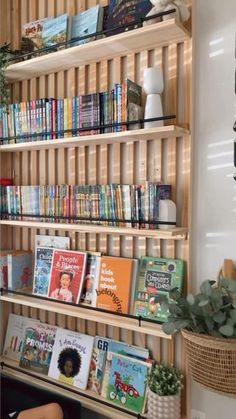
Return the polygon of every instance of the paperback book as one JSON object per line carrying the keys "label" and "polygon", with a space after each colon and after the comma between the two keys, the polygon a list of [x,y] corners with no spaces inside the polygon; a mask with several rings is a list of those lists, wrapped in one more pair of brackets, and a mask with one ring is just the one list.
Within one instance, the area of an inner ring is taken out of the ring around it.
{"label": "paperback book", "polygon": [[65,42],[70,38],[70,25],[68,15],[67,13],[64,14],[59,16],[53,19],[47,20],[44,25],[42,35],[43,44],[43,48],[52,48],[48,51],[50,52],[55,51],[62,49],[63,49],[67,46],[63,45],[56,45]]}
{"label": "paperback book", "polygon": [[8,277],[8,289],[16,291],[20,291],[20,290],[24,291],[32,289],[32,281],[33,277],[32,270],[32,251],[16,251],[10,253],[7,255]]}
{"label": "paperback book", "polygon": [[70,244],[70,238],[68,237],[59,236],[43,235],[35,235],[35,247],[39,246],[42,247],[49,247],[53,248],[69,250]]}
{"label": "paperback book", "polygon": [[79,333],[59,328],[58,329],[56,335],[51,362],[48,375],[66,384],[85,390],[87,386],[88,377],[93,345],[94,337]]}
{"label": "paperback book", "polygon": [[72,303],[78,303],[82,290],[86,264],[87,256],[88,255],[84,252],[53,249],[53,254],[48,295],[49,298]]}
{"label": "paperback book", "polygon": [[12,251],[4,250],[2,250],[0,254],[0,288],[2,288],[6,289],[8,286],[8,274],[7,257],[8,253]]}
{"label": "paperback book", "polygon": [[45,23],[49,21],[52,18],[48,17],[50,18],[45,18],[29,22],[23,25],[22,29],[21,50],[23,54],[35,51],[41,49],[43,45],[43,42],[42,35]]}
{"label": "paperback book", "polygon": [[36,247],[35,254],[35,267],[34,271],[33,294],[37,295],[46,296],[47,296],[50,277],[50,273],[51,269],[53,252],[53,248],[43,247]]}
{"label": "paperback book", "polygon": [[76,38],[82,38],[88,35],[94,35],[92,38],[92,36],[84,39],[78,40],[70,44],[72,46],[84,44],[93,40],[96,39],[96,32],[102,31],[103,23],[103,8],[99,5],[89,8],[89,9],[72,17],[71,38],[72,40]]}
{"label": "paperback book", "polygon": [[3,351],[3,355],[8,358],[12,360],[19,361],[21,356],[21,353],[23,349],[23,345],[26,332],[27,329],[33,329],[38,322],[38,320],[33,319],[10,313],[8,318],[8,322]]}
{"label": "paperback book", "polygon": [[80,301],[80,303],[84,305],[92,306],[94,307],[96,303],[96,292],[99,275],[100,270],[101,258],[101,253],[93,253],[89,252],[91,253],[87,253],[87,259],[85,275],[82,291]]}
{"label": "paperback book", "polygon": [[35,371],[47,375],[52,355],[55,338],[57,327],[46,324],[41,323],[37,323],[32,327],[30,326],[26,328],[22,351],[19,366],[23,368]]}
{"label": "paperback book", "polygon": [[170,288],[177,287],[181,292],[183,285],[183,276],[184,266],[183,261],[179,259],[164,258],[141,256],[139,263],[139,268],[137,278],[134,303],[134,315],[163,322],[167,319],[169,312],[162,309],[160,305],[157,301],[157,295],[169,295]]}

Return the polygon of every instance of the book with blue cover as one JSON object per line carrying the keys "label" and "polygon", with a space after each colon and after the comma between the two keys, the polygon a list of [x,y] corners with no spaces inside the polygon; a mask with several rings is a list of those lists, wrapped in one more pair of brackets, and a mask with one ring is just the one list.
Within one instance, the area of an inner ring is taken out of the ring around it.
{"label": "book with blue cover", "polygon": [[57,46],[57,44],[67,41],[70,37],[70,23],[69,18],[67,13],[64,14],[57,17],[53,19],[47,20],[44,24],[42,35],[43,44],[43,48],[52,47],[53,47],[49,52],[60,50],[65,48],[65,45]]}
{"label": "book with blue cover", "polygon": [[51,269],[53,252],[53,248],[43,247],[36,247],[35,254],[35,264],[34,275],[33,294],[37,295],[46,296],[47,296],[50,277],[50,273]]}
{"label": "book with blue cover", "polygon": [[[87,10],[72,17],[71,34],[71,40],[78,37],[83,37],[87,35],[91,35],[102,30],[103,24],[103,8],[98,5],[97,6],[90,8]],[[91,41],[97,38],[95,34],[94,37],[90,37],[73,42],[70,46],[80,45]]]}
{"label": "book with blue cover", "polygon": [[32,272],[33,268],[32,267],[32,251],[15,251],[7,255],[8,275],[8,289],[16,291],[20,290],[24,291],[28,290],[32,288],[32,281],[33,277]]}

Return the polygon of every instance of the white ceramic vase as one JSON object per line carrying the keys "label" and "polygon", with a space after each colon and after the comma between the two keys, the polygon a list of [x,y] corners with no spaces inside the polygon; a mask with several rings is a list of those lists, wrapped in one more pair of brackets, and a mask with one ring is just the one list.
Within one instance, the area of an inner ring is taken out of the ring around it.
{"label": "white ceramic vase", "polygon": [[181,404],[180,393],[172,396],[159,396],[155,393],[148,389],[148,397],[147,401],[148,409],[147,417],[150,419],[180,419],[180,408]]}
{"label": "white ceramic vase", "polygon": [[[163,116],[163,110],[162,105],[161,96],[160,96],[163,91],[164,86],[163,77],[163,73],[161,67],[157,66],[158,67],[149,67],[144,70],[144,75],[143,88],[147,96],[146,100],[145,113],[144,115],[145,119],[154,118]],[[163,126],[163,120],[159,121],[145,122],[144,127],[149,128]]]}

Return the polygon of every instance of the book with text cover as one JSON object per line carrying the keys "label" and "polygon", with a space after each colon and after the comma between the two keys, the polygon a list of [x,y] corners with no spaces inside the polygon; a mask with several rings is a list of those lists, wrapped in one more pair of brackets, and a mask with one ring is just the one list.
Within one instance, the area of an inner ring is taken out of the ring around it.
{"label": "book with text cover", "polygon": [[32,275],[33,268],[32,253],[31,251],[15,251],[7,254],[8,276],[8,289],[16,291],[23,290],[21,291],[31,290],[32,286],[33,273]]}
{"label": "book with text cover", "polygon": [[111,365],[110,369],[106,397],[107,400],[119,406],[125,406],[126,408],[138,413],[143,413],[145,405],[148,373],[152,363],[145,362],[119,354],[111,353]]}
{"label": "book with text cover", "polygon": [[22,351],[19,366],[26,369],[32,370],[36,372],[42,373],[47,375],[51,359],[55,337],[57,327],[42,323],[37,322],[33,327],[29,326],[26,328]]}
{"label": "book with text cover", "polygon": [[22,32],[21,47],[22,53],[26,53],[41,49],[43,45],[42,35],[44,26],[46,22],[53,18],[48,17],[50,18],[45,18],[33,21],[26,23],[22,26]]}
{"label": "book with text cover", "polygon": [[131,294],[133,279],[135,276],[135,264],[134,259],[125,258],[108,256],[102,256],[100,272],[96,293],[96,307],[107,310],[122,313],[129,313]]}
{"label": "book with text cover", "polygon": [[34,326],[40,321],[11,313],[10,313],[8,318],[8,322],[3,351],[3,355],[9,359],[19,361],[20,359],[21,353],[23,349],[23,345],[26,331],[27,328],[34,329]]}
{"label": "book with text cover", "polygon": [[157,300],[157,295],[168,295],[171,288],[176,287],[181,291],[183,286],[184,265],[183,260],[177,259],[142,256],[139,261],[139,267],[136,284],[134,300],[134,315],[159,321],[166,321],[169,312],[163,310]]}
{"label": "book with text cover", "polygon": [[58,328],[56,335],[51,362],[48,374],[51,377],[57,379],[62,382],[76,387],[82,389],[86,389],[87,385],[90,364],[94,339],[94,337],[64,329]]}
{"label": "book with text cover", "polygon": [[36,247],[35,252],[35,264],[34,273],[33,290],[33,294],[37,295],[46,296],[47,296],[50,277],[50,273],[51,269],[53,252],[53,248],[45,247]]}
{"label": "book with text cover", "polygon": [[97,252],[88,252],[87,255],[87,259],[85,275],[80,301],[78,301],[82,304],[90,306],[95,306],[96,302],[96,290],[99,276],[101,260],[101,253]]}
{"label": "book with text cover", "polygon": [[60,249],[64,249],[69,250],[70,244],[70,238],[68,237],[59,236],[43,235],[35,235],[35,247],[39,246],[42,247],[50,247]]}
{"label": "book with text cover", "polygon": [[[103,7],[99,5],[92,7],[87,10],[76,15],[72,17],[71,34],[71,39],[79,37],[83,37],[87,35],[91,35],[102,30],[103,24]],[[73,42],[71,45],[72,46],[83,44],[91,41],[96,39],[96,34],[94,37],[90,37]]]}
{"label": "book with text cover", "polygon": [[82,289],[86,265],[87,255],[85,252],[62,250],[64,249],[54,249],[53,254],[51,270],[50,275],[50,280],[48,292],[48,297],[57,300],[64,301],[72,303],[78,303]]}

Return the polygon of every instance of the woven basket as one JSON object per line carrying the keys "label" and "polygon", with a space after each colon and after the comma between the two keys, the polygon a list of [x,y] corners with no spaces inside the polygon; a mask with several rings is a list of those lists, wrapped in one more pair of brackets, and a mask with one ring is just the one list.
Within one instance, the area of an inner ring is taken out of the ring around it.
{"label": "woven basket", "polygon": [[213,391],[225,394],[229,396],[236,397],[236,339],[231,339],[217,338],[191,332],[186,330],[182,330],[182,335],[184,339],[185,348],[189,366],[193,379],[197,382]]}

